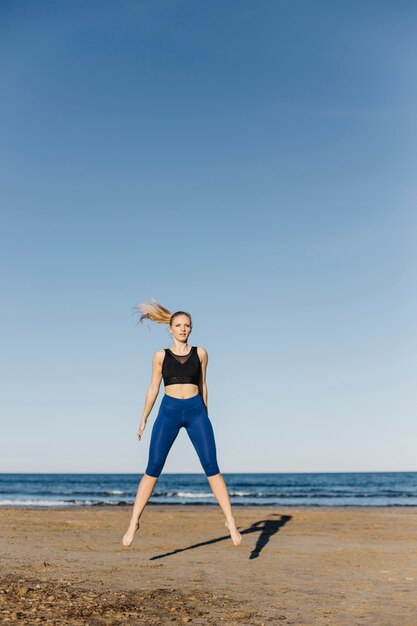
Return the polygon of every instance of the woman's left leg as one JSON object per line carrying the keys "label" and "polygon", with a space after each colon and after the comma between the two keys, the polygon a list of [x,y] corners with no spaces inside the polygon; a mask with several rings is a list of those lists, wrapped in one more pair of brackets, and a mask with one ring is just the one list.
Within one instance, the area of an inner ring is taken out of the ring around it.
{"label": "woman's left leg", "polygon": [[225,516],[225,526],[229,529],[234,545],[239,545],[242,539],[241,535],[237,529],[236,526],[231,507],[230,500],[226,484],[221,473],[214,476],[207,476],[209,483],[219,505]]}
{"label": "woman's left leg", "polygon": [[232,512],[230,500],[226,484],[218,466],[215,441],[213,428],[204,403],[199,406],[186,412],[185,426],[197,453],[214,495],[225,517],[225,525],[229,529],[233,543],[239,545],[242,538],[236,527],[235,521]]}

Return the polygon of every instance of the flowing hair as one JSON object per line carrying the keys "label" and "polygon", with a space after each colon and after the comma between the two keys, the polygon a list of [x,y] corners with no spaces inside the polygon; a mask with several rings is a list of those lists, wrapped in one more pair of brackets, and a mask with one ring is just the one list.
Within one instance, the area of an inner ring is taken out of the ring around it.
{"label": "flowing hair", "polygon": [[142,323],[145,318],[160,324],[166,324],[170,326],[175,317],[182,314],[186,315],[190,320],[190,325],[192,326],[191,316],[188,312],[182,311],[177,311],[173,313],[161,305],[152,297],[150,301],[137,304],[133,307],[135,313],[141,313],[138,323]]}

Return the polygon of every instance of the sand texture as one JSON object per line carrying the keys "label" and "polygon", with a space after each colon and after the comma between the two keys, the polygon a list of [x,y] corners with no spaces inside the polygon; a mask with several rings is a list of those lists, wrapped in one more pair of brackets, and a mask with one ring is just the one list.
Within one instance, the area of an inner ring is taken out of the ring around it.
{"label": "sand texture", "polygon": [[306,625],[417,626],[417,508],[312,508],[234,507],[235,520],[244,538],[240,546],[234,547],[226,530],[221,510],[215,506],[148,505],[141,519],[141,527],[131,547],[123,548],[121,539],[130,518],[130,507],[104,507],[58,510],[0,508],[0,623],[64,625],[168,625],[172,624],[261,626],[283,624]]}

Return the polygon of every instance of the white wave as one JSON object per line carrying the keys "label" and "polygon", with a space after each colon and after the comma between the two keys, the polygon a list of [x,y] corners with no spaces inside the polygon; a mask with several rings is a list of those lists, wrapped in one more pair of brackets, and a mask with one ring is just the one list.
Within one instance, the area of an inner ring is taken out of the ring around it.
{"label": "white wave", "polygon": [[105,492],[108,495],[123,495],[125,492],[122,490],[110,490]]}
{"label": "white wave", "polygon": [[182,492],[177,492],[176,496],[180,497],[195,498],[206,498],[211,497],[209,498],[214,498],[214,494],[209,492],[205,493]]}

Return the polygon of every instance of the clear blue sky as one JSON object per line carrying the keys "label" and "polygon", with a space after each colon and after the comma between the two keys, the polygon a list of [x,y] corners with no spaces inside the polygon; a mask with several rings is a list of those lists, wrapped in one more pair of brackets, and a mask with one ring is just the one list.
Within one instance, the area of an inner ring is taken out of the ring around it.
{"label": "clear blue sky", "polygon": [[[417,5],[410,1],[179,1],[9,1],[0,3],[1,138],[0,163],[1,227],[1,471],[64,471],[144,472],[151,430],[163,392],[163,384],[140,444],[136,439],[155,350],[171,345],[167,329],[159,325],[137,326],[131,306],[152,296],[169,309],[191,311],[195,328],[188,343],[208,349],[209,414],[215,430],[220,468],[222,472],[416,470],[417,416],[417,335],[416,94]],[[164,472],[203,471],[184,429],[171,450]]]}

